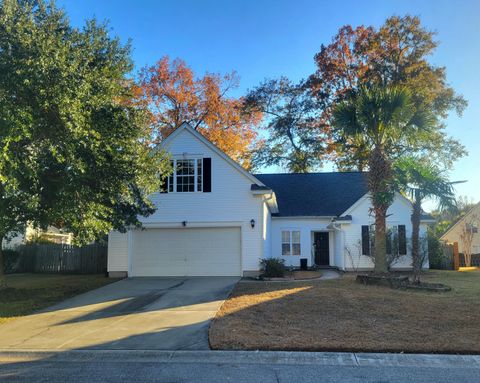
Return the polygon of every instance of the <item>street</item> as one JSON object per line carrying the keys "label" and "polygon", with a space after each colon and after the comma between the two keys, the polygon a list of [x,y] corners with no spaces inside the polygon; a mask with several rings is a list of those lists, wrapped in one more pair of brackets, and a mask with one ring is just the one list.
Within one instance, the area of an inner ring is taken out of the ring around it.
{"label": "street", "polygon": [[373,382],[377,383],[422,382],[480,382],[480,356],[384,354],[265,352],[180,351],[173,352],[151,351],[89,351],[47,352],[0,352],[0,380],[12,382],[59,382],[63,381],[76,382],[209,382],[333,382]]}

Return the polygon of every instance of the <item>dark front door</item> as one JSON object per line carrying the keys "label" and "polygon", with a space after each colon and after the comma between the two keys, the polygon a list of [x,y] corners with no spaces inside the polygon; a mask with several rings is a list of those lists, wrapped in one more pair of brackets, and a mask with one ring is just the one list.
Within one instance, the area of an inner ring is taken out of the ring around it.
{"label": "dark front door", "polygon": [[314,232],[314,246],[315,264],[321,266],[329,265],[329,232]]}

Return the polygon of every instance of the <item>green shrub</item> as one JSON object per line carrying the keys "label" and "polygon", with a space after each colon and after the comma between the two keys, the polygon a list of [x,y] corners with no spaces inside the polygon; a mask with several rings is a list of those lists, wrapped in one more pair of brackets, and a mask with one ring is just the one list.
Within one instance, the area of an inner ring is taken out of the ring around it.
{"label": "green shrub", "polygon": [[262,276],[272,278],[279,277],[283,277],[285,274],[285,267],[284,260],[279,258],[267,258],[260,260],[260,264],[263,271]]}
{"label": "green shrub", "polygon": [[443,250],[441,242],[436,234],[433,230],[429,229],[427,233],[428,249],[429,264],[431,269],[442,269],[449,268],[450,260],[446,259]]}
{"label": "green shrub", "polygon": [[13,249],[3,249],[2,251],[4,259],[4,263],[5,273],[12,273],[16,271],[17,271],[18,261],[19,261],[20,253],[17,251]]}

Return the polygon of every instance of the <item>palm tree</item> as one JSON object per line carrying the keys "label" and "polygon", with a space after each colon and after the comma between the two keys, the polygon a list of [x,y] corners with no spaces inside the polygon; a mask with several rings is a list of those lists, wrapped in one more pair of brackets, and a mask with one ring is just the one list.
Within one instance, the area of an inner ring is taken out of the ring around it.
{"label": "palm tree", "polygon": [[379,273],[387,273],[386,248],[386,221],[387,211],[393,200],[396,190],[395,179],[392,164],[395,158],[412,146],[416,135],[433,127],[434,120],[426,113],[416,110],[411,100],[410,92],[406,89],[401,87],[374,87],[362,87],[349,99],[337,105],[333,113],[333,125],[343,142],[361,142],[364,148],[370,148],[368,155],[368,187],[375,217],[375,242],[374,249],[375,271]]}
{"label": "palm tree", "polygon": [[422,264],[422,260],[419,247],[420,243],[420,223],[422,212],[422,202],[426,199],[433,199],[437,201],[440,209],[450,208],[455,206],[454,190],[452,184],[439,168],[430,162],[426,158],[406,157],[399,160],[395,165],[395,169],[399,187],[402,192],[409,197],[413,204],[411,220],[412,224],[412,261],[414,278],[414,282],[419,282]]}

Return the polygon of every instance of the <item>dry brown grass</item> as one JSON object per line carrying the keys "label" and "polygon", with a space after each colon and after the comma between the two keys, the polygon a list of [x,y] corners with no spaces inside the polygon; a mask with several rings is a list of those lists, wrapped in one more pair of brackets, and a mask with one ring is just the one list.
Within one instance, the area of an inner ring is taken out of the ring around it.
{"label": "dry brown grass", "polygon": [[355,283],[353,276],[347,275],[340,280],[282,283],[255,282],[241,282],[219,311],[210,329],[210,342],[213,349],[306,350],[404,352],[469,353],[480,353],[480,271],[467,273],[436,271],[427,273],[423,281],[449,284],[453,290],[447,293],[437,293],[397,290],[376,286],[365,286]]}

